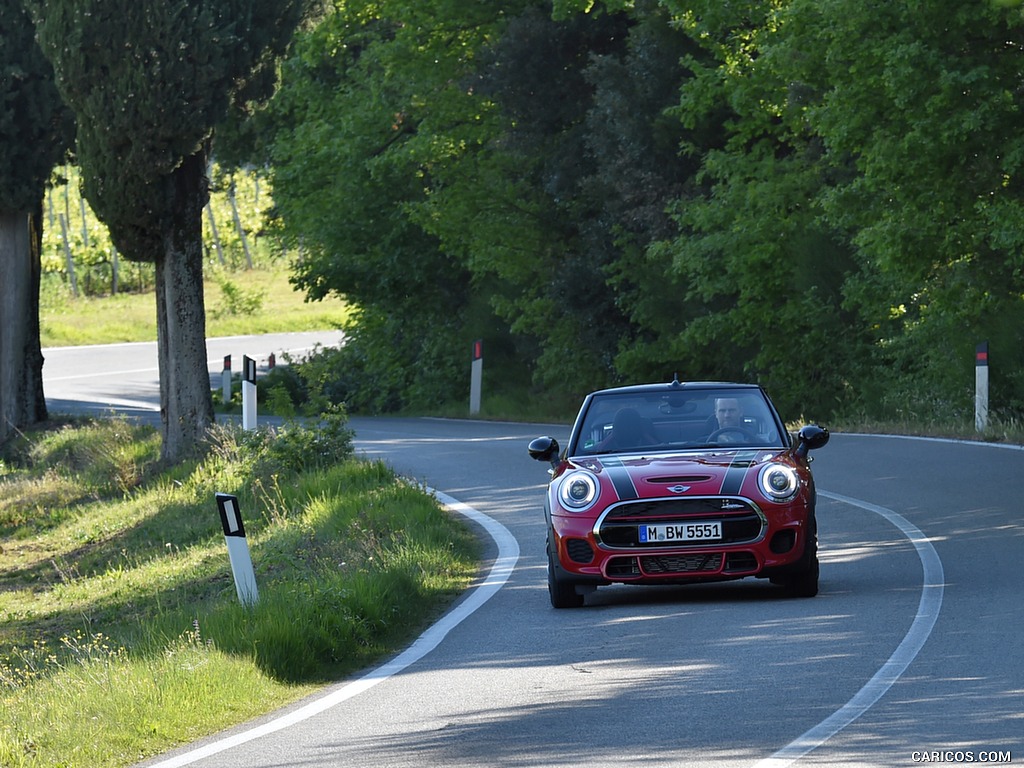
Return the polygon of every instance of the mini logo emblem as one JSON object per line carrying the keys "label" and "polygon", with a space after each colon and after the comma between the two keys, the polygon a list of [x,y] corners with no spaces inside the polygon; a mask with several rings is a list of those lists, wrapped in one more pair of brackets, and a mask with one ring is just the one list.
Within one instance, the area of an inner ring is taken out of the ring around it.
{"label": "mini logo emblem", "polygon": [[668,491],[679,494],[684,493],[689,490],[690,486],[682,485],[675,485],[667,488]]}

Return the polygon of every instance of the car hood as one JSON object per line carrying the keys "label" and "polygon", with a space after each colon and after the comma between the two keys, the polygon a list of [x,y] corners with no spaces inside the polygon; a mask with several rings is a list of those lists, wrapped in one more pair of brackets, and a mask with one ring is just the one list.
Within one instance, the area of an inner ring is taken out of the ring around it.
{"label": "car hood", "polygon": [[620,500],[680,495],[693,496],[731,496],[746,495],[748,483],[756,485],[756,477],[761,467],[773,460],[793,463],[790,451],[780,449],[743,449],[681,454],[655,455],[622,454],[572,458],[569,462],[570,466],[590,471],[599,477],[603,484],[611,484]]}

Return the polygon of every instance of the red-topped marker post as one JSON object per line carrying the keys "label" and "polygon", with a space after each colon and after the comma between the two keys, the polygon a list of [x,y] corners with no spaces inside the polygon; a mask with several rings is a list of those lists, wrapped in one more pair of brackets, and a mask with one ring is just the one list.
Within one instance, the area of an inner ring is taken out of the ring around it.
{"label": "red-topped marker post", "polygon": [[982,432],[987,428],[989,411],[989,353],[988,342],[984,342],[977,345],[976,352],[976,385],[975,408],[975,422],[977,431]]}

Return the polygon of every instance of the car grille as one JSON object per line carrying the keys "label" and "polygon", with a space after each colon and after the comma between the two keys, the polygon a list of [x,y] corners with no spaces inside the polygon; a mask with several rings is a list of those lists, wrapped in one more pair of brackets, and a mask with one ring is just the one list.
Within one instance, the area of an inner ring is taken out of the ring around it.
{"label": "car grille", "polygon": [[[623,503],[610,508],[600,520],[597,532],[601,543],[606,547],[617,549],[645,549],[651,546],[639,544],[636,527],[640,524],[669,523],[690,520],[720,520],[722,524],[722,538],[713,544],[739,544],[757,541],[763,534],[765,522],[762,515],[755,505],[745,499],[734,497],[699,497],[682,499],[677,498],[644,500]],[[673,548],[688,547],[707,547],[710,542],[703,541],[673,543]]]}
{"label": "car grille", "polygon": [[698,577],[702,574],[718,574],[732,576],[750,575],[758,571],[758,561],[751,552],[723,552],[693,554],[669,555],[643,555],[615,557],[608,562],[605,573],[609,578],[626,580],[647,577],[668,577],[677,576]]}
{"label": "car grille", "polygon": [[[756,512],[756,507],[746,499],[735,497],[714,497],[705,497],[649,499],[626,502],[612,507],[607,512],[605,517],[610,520],[663,518],[667,519],[714,515],[718,515],[724,512],[733,513],[743,511]],[[727,504],[729,508],[723,510]]]}
{"label": "car grille", "polygon": [[652,575],[663,575],[677,573],[713,572],[718,571],[722,562],[722,553],[713,554],[662,556],[643,556],[639,558],[640,566],[643,572]]}

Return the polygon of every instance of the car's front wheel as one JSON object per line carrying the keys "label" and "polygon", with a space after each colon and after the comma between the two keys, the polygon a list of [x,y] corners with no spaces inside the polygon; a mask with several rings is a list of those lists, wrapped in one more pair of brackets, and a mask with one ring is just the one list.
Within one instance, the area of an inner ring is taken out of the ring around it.
{"label": "car's front wheel", "polygon": [[781,585],[787,594],[792,597],[813,597],[818,594],[820,569],[818,557],[818,548],[816,524],[815,516],[809,517],[808,536],[803,555],[798,566],[792,571],[772,579],[772,582]]}
{"label": "car's front wheel", "polygon": [[552,606],[557,609],[573,608],[584,606],[584,596],[578,593],[574,582],[567,579],[564,571],[558,562],[557,556],[554,551],[554,546],[549,538],[547,549],[548,561],[548,566],[547,570],[549,598]]}

